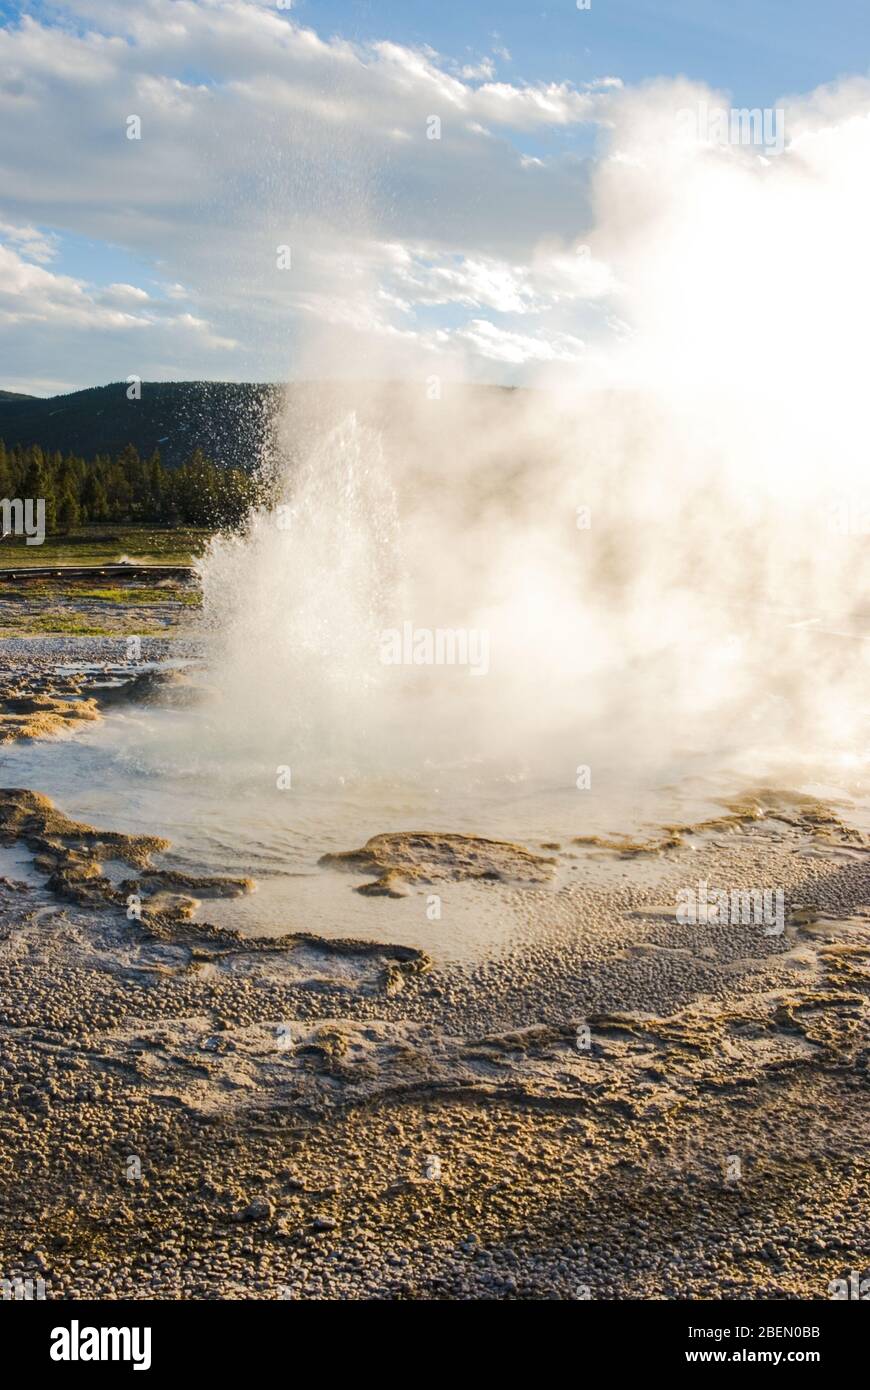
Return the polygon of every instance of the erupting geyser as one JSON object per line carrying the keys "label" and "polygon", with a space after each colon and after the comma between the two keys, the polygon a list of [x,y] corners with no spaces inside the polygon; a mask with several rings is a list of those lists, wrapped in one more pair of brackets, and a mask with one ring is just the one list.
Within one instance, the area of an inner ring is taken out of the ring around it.
{"label": "erupting geyser", "polygon": [[[302,433],[290,412],[269,458],[278,479],[273,503],[254,512],[243,538],[216,540],[201,567],[214,697],[206,720],[225,748],[270,764],[293,763],[309,779],[444,776],[447,769],[570,781],[579,762],[676,770],[699,752],[728,761],[789,760],[811,744],[819,759],[863,748],[867,549],[862,529],[866,425],[853,324],[864,321],[870,295],[863,261],[870,221],[865,179],[856,190],[855,162],[870,153],[867,123],[847,124],[836,148],[810,108],[791,114],[791,143],[774,159],[750,150],[713,148],[677,134],[673,113],[695,90],[675,84],[626,97],[593,186],[596,223],[586,236],[594,261],[609,266],[609,294],[623,324],[608,348],[592,347],[573,387],[511,392],[446,384],[435,401],[420,387],[343,387],[322,394],[319,425]],[[384,661],[384,632],[414,633],[414,655]],[[814,252],[822,226],[838,261],[819,266]],[[478,651],[478,661],[438,660],[437,651]]]}

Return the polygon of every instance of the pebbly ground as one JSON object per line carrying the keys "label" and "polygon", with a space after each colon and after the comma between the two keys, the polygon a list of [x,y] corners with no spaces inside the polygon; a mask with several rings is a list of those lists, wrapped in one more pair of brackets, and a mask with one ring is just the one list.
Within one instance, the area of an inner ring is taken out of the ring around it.
{"label": "pebbly ground", "polygon": [[[45,877],[32,884],[0,880],[0,1278],[42,1279],[47,1298],[565,1299],[826,1297],[830,1280],[868,1269],[868,989],[870,985],[870,847],[832,811],[786,792],[755,789],[744,810],[638,847],[560,846],[547,857],[629,869],[629,880],[589,873],[573,884],[483,879],[472,890],[525,927],[512,948],[464,969],[434,965],[423,951],[320,939],[291,922],[287,937],[258,941],[187,919],[182,886],[150,881],[147,855],[128,845],[130,870],[146,901],[142,920],[130,920],[113,885],[100,874],[110,826],[68,828],[60,808],[0,797],[0,841],[28,844]],[[92,699],[80,686],[58,690],[58,661],[107,659],[103,638],[6,642],[1,662],[7,698]],[[678,923],[675,893],[700,879],[729,888],[782,885],[786,930],[769,936],[757,924]],[[406,862],[378,847],[377,873],[401,874]]]}

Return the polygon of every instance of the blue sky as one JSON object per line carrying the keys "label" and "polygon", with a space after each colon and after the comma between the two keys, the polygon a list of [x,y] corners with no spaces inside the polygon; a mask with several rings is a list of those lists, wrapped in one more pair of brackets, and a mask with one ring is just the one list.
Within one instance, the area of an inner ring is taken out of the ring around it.
{"label": "blue sky", "polygon": [[[624,333],[617,261],[598,226],[602,159],[621,142],[641,143],[644,162],[664,111],[720,90],[737,106],[768,107],[788,96],[790,129],[870,111],[863,85],[870,65],[870,6],[855,0],[820,5],[806,0],[593,0],[588,12],[569,0],[554,4],[368,3],[364,0],[296,0],[291,10],[260,0],[87,0],[17,5],[0,0],[0,345],[8,363],[0,386],[46,394],[123,376],[268,378],[346,369],[351,359],[424,374],[431,367],[492,380],[517,380],[532,366],[575,370],[603,332]],[[276,247],[293,243],[292,273],[276,274]],[[143,140],[127,141],[124,122],[132,111],[143,119]],[[844,77],[846,95],[808,95]],[[431,115],[444,124],[437,143],[425,134]]]}
{"label": "blue sky", "polygon": [[544,5],[515,0],[496,3],[432,3],[428,0],[405,0],[391,4],[372,4],[365,0],[301,0],[294,8],[295,17],[323,33],[337,33],[360,40],[389,36],[408,45],[429,44],[443,52],[466,58],[490,51],[496,41],[512,54],[511,73],[515,79],[580,82],[609,71],[633,84],[651,76],[684,74],[732,91],[736,105],[768,105],[785,93],[808,90],[835,77],[870,67],[870,7],[862,0],[677,0],[592,0],[591,10],[579,12],[573,0]]}
{"label": "blue sky", "polygon": [[[684,74],[732,92],[736,104],[767,105],[786,93],[805,91],[842,75],[870,68],[870,7],[862,0],[660,0],[593,0],[589,11],[578,11],[574,0],[542,5],[518,0],[468,4],[461,0],[400,0],[376,4],[363,0],[296,0],[288,16],[326,37],[335,34],[359,42],[388,38],[409,46],[428,46],[467,62],[499,45],[511,53],[510,73],[514,80],[581,82],[610,71],[632,84],[653,76]],[[0,21],[13,25],[24,13],[51,21],[57,7],[39,0],[23,4],[0,0]],[[98,10],[88,22],[98,24]]]}

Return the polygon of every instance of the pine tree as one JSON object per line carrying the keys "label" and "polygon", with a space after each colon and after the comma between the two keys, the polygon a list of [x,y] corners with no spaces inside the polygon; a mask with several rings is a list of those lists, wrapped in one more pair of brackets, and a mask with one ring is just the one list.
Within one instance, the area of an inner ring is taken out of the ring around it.
{"label": "pine tree", "polygon": [[45,500],[45,524],[47,533],[56,532],[57,514],[56,500],[53,482],[51,478],[41,449],[34,445],[27,452],[22,487],[22,500]]}
{"label": "pine tree", "polygon": [[108,518],[108,500],[105,489],[96,471],[92,470],[88,474],[81,489],[82,509],[86,521],[97,524],[105,522]]}
{"label": "pine tree", "polygon": [[68,483],[61,496],[57,510],[57,525],[59,530],[64,533],[68,533],[80,524],[80,512],[79,505],[73,490],[72,485]]}
{"label": "pine tree", "polygon": [[11,500],[15,495],[14,490],[14,474],[11,456],[7,452],[4,442],[0,439],[0,500],[5,499]]}

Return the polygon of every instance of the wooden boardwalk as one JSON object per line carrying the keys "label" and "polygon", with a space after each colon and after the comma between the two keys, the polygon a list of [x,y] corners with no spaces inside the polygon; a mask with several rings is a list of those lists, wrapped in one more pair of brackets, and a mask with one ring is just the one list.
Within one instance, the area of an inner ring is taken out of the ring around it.
{"label": "wooden boardwalk", "polygon": [[193,566],[126,563],[82,566],[72,565],[7,567],[0,565],[0,581],[23,581],[52,578],[57,579],[136,579],[147,578],[153,580],[169,578],[186,579],[192,578],[195,573]]}

